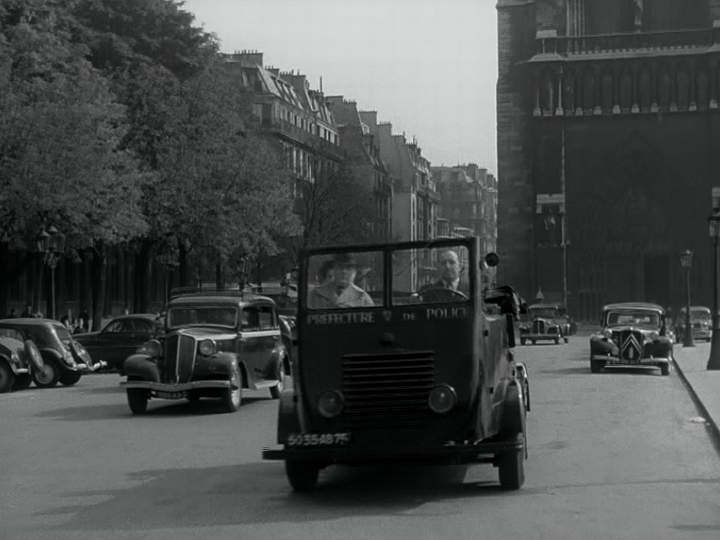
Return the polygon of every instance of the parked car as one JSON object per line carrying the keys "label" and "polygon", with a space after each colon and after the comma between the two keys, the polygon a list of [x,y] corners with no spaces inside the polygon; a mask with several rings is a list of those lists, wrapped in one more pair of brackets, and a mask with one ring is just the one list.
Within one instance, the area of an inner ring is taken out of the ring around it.
{"label": "parked car", "polygon": [[601,331],[590,336],[590,364],[592,373],[596,373],[609,366],[654,366],[660,368],[661,375],[668,375],[673,352],[673,343],[667,335],[668,330],[665,318],[665,310],[659,305],[649,303],[630,302],[605,305],[601,317]]}
{"label": "parked car", "polygon": [[123,364],[126,358],[135,352],[143,344],[155,336],[157,328],[157,314],[135,314],[118,316],[109,321],[100,331],[73,335],[73,338],[87,349],[93,359],[104,361],[109,369],[117,370],[123,375]]}
{"label": "parked car", "polygon": [[38,318],[16,318],[0,320],[0,326],[19,330],[28,338],[32,340],[40,352],[43,362],[42,368],[31,371],[32,379],[38,387],[53,387],[59,382],[66,386],[74,385],[79,381],[83,373],[92,372],[104,366],[103,362],[94,362],[88,352],[81,344],[74,340],[68,329],[57,320]]}
{"label": "parked car", "polygon": [[0,393],[26,389],[31,385],[33,372],[44,369],[41,355],[36,345],[21,330],[11,327],[0,325]]}
{"label": "parked car", "polygon": [[280,322],[274,301],[266,297],[235,291],[201,291],[190,293],[185,289],[182,294],[172,297],[168,304],[163,335],[144,344],[138,352],[128,357],[123,365],[128,380],[123,384],[126,388],[128,404],[134,415],[146,412],[148,400],[154,398],[195,400],[201,397],[219,397],[227,413],[236,411],[241,403],[243,389],[269,389],[272,398],[278,398],[290,369],[289,354],[282,340]]}
{"label": "parked car", "polygon": [[[690,306],[690,322],[692,329],[693,339],[711,341],[712,335],[712,318],[710,308],[703,306]],[[677,321],[676,334],[678,339],[683,340],[685,335],[686,313],[686,308],[682,307]]]}
{"label": "parked car", "polygon": [[528,341],[534,344],[539,341],[554,341],[557,345],[562,339],[566,344],[568,341],[568,337],[572,332],[572,323],[564,309],[559,304],[532,304],[527,309],[527,314],[524,321],[519,324],[520,340],[522,346]]}

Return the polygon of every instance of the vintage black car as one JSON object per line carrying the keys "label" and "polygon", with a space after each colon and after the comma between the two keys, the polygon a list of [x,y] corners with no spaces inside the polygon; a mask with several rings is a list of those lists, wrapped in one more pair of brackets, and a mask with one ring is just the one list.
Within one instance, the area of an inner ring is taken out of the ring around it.
{"label": "vintage black car", "polygon": [[480,295],[484,266],[477,237],[448,240],[313,249],[302,253],[299,309],[297,321],[298,349],[292,388],[281,395],[278,415],[277,446],[263,449],[263,458],[283,460],[289,482],[296,491],[310,490],[317,482],[320,469],[335,464],[354,465],[383,462],[451,464],[468,463],[491,463],[498,468],[499,483],[503,489],[519,489],[524,481],[526,411],[529,407],[528,381],[524,366],[515,360],[510,348],[514,343],[514,318],[517,314],[519,298],[510,287],[501,287]]}
{"label": "vintage black car", "polygon": [[118,370],[122,374],[124,360],[133,353],[143,344],[155,336],[157,328],[157,314],[130,314],[116,317],[109,321],[100,331],[73,335],[74,339],[86,348],[94,360],[103,360],[109,369]]}
{"label": "vintage black car", "polygon": [[[693,340],[702,340],[711,341],[712,335],[712,320],[711,311],[708,307],[702,306],[690,306],[690,324],[692,328]],[[684,306],[680,311],[676,332],[677,338],[683,340],[685,335],[686,313],[686,309]]]}
{"label": "vintage black car", "polygon": [[660,368],[661,375],[668,375],[673,355],[673,344],[668,336],[664,308],[653,303],[629,302],[610,304],[603,307],[601,318],[601,331],[590,336],[590,366],[593,373],[601,372],[605,367],[618,366],[654,366]]}
{"label": "vintage black car", "polygon": [[148,400],[154,398],[195,400],[202,397],[219,398],[226,412],[235,412],[241,404],[243,389],[269,389],[272,398],[278,398],[290,369],[289,355],[281,337],[280,323],[274,302],[266,297],[229,290],[214,291],[202,290],[190,292],[186,289],[172,297],[167,306],[164,332],[160,336],[145,343],[137,352],[126,359],[123,367],[128,379],[124,384],[130,409],[135,415],[146,412]]}
{"label": "vintage black car", "polygon": [[523,321],[519,324],[520,340],[522,346],[528,341],[533,344],[539,341],[552,341],[557,344],[561,341],[568,342],[568,337],[572,331],[572,324],[564,309],[559,304],[532,304],[527,309],[527,314]]}
{"label": "vintage black car", "polygon": [[32,340],[39,350],[43,361],[42,369],[33,370],[31,376],[37,387],[53,387],[59,382],[66,386],[74,385],[79,381],[83,373],[91,372],[105,366],[102,362],[95,362],[87,351],[81,344],[74,340],[68,329],[58,321],[50,319],[36,318],[15,318],[0,320],[0,326],[20,330],[26,338]]}
{"label": "vintage black car", "polygon": [[44,368],[41,355],[34,342],[30,339],[19,329],[0,324],[0,393],[25,389],[31,385],[33,373]]}

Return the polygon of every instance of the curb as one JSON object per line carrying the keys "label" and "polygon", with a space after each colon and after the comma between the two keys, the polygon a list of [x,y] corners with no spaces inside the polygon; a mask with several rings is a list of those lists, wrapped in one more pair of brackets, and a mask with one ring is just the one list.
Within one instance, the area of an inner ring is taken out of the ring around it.
{"label": "curb", "polygon": [[675,358],[675,354],[673,351],[673,363],[684,385],[689,391],[692,400],[698,409],[704,417],[711,433],[711,438],[716,449],[720,454],[720,427],[714,418],[713,419],[708,410],[705,406]]}

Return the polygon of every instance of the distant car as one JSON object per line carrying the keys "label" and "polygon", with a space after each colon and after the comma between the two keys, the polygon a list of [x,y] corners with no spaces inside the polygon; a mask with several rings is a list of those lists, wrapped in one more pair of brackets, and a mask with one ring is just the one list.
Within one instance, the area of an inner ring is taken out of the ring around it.
{"label": "distant car", "polygon": [[172,297],[167,306],[164,334],[157,339],[150,340],[126,360],[124,365],[127,381],[123,384],[126,389],[129,408],[135,415],[146,412],[148,400],[154,398],[195,400],[201,397],[218,397],[227,413],[236,411],[241,403],[243,389],[269,389],[272,398],[279,398],[289,368],[289,354],[283,341],[280,321],[275,304],[270,298],[236,291],[200,291],[193,293],[185,291],[177,296]]}
{"label": "distant car", "polygon": [[0,393],[26,389],[31,385],[33,372],[44,369],[41,355],[35,344],[19,329],[0,325]]}
{"label": "distant car", "polygon": [[562,340],[566,343],[568,342],[568,337],[572,332],[573,328],[571,322],[564,309],[559,304],[533,304],[527,307],[527,314],[524,321],[519,324],[520,340],[521,345],[525,345],[528,341],[534,344],[539,341],[552,341],[557,344]]}
{"label": "distant car", "polygon": [[103,366],[102,362],[94,362],[88,352],[81,344],[74,340],[68,329],[58,321],[50,319],[34,318],[15,318],[0,320],[0,327],[19,329],[27,338],[32,340],[40,352],[43,362],[42,369],[31,371],[32,378],[38,387],[53,387],[59,382],[66,386],[74,385],[79,381],[83,373],[91,372]]}
{"label": "distant car", "polygon": [[[712,318],[710,308],[703,306],[690,306],[690,322],[692,329],[693,340],[702,340],[711,341],[712,335]],[[686,308],[682,307],[677,322],[676,332],[678,339],[684,339],[685,334],[686,314]]]}
{"label": "distant car", "polygon": [[157,324],[157,314],[131,314],[116,317],[109,321],[100,331],[73,335],[74,339],[83,345],[88,351],[93,359],[104,361],[109,369],[116,370],[123,374],[123,364],[126,358],[137,351],[139,347],[150,339],[156,334]]}
{"label": "distant car", "polygon": [[673,344],[668,336],[664,309],[656,304],[636,302],[608,304],[603,309],[601,317],[601,331],[590,336],[590,365],[592,373],[597,373],[610,366],[654,366],[659,368],[662,375],[668,375],[673,353]]}

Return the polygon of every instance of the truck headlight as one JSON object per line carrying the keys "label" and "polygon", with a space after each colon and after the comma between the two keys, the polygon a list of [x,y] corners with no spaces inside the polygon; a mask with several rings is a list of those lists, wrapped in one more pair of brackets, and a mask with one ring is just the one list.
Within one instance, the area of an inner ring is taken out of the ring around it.
{"label": "truck headlight", "polygon": [[208,356],[215,354],[216,350],[216,343],[212,340],[207,339],[200,342],[198,348],[199,352],[203,355]]}
{"label": "truck headlight", "polygon": [[144,354],[151,357],[160,357],[163,352],[161,343],[157,340],[152,339],[146,342],[138,348],[137,352],[140,354]]}
{"label": "truck headlight", "polygon": [[339,391],[331,390],[333,391],[328,391],[322,394],[318,400],[318,410],[322,416],[329,419],[336,417],[342,412],[344,405],[344,400],[342,395]]}
{"label": "truck headlight", "polygon": [[457,403],[457,398],[455,390],[450,386],[446,384],[442,384],[433,388],[430,393],[428,399],[428,407],[434,412],[438,414],[445,414],[454,408]]}

